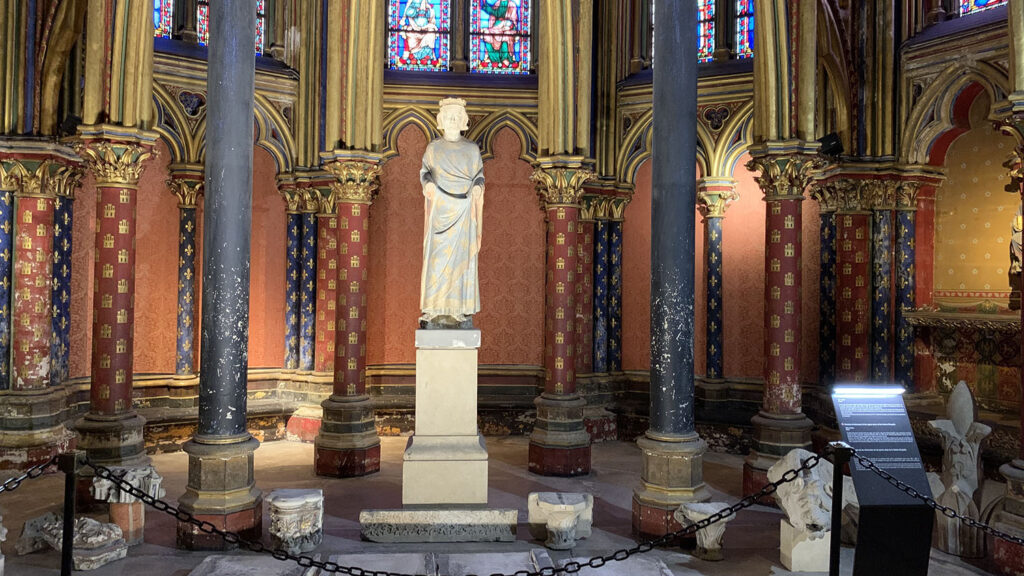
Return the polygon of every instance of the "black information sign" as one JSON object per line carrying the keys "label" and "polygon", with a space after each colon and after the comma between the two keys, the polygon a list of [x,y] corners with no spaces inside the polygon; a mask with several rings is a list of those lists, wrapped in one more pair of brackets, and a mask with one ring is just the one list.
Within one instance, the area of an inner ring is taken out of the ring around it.
{"label": "black information sign", "polygon": [[[854,575],[899,574],[903,576],[927,575],[934,513],[927,505],[901,491],[858,462],[855,456],[849,464],[860,507],[857,547],[855,552]],[[870,459],[879,467],[924,495],[931,495],[925,471],[901,395],[880,387],[876,393],[864,387],[848,391],[836,386],[833,398],[836,414],[843,440],[852,446],[857,453]]]}

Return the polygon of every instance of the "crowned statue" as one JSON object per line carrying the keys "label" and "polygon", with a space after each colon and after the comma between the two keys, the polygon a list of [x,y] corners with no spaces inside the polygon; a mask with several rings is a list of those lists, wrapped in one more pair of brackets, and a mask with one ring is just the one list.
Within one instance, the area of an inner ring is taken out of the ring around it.
{"label": "crowned statue", "polygon": [[425,213],[420,305],[422,313],[420,320],[421,329],[472,329],[472,316],[480,310],[478,259],[481,243],[484,186],[483,163],[477,144],[463,137],[460,133],[468,128],[468,117],[463,99],[447,98],[440,101],[437,125],[443,136],[429,143],[423,157],[420,175],[425,204]]}

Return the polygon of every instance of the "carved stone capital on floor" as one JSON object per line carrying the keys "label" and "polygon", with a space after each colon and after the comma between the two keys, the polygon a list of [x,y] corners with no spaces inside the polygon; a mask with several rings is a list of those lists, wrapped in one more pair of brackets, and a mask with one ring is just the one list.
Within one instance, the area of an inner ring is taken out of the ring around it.
{"label": "carved stone capital on floor", "polygon": [[166,183],[176,197],[180,208],[196,208],[200,197],[203,193],[204,187],[204,166],[196,164],[173,164],[168,167],[170,176]]}
{"label": "carved stone capital on floor", "polygon": [[697,208],[705,218],[720,218],[724,216],[729,205],[739,197],[735,190],[736,182],[733,178],[709,178],[698,180],[697,191]]}
{"label": "carved stone capital on floor", "polygon": [[584,191],[583,184],[595,177],[591,164],[585,157],[566,156],[540,158],[534,166],[535,170],[531,178],[534,182],[542,204],[546,207],[561,205],[579,205]]}
{"label": "carved stone capital on floor", "polygon": [[330,186],[335,198],[335,202],[351,202],[368,204],[372,202],[378,192],[380,183],[379,179],[384,163],[383,156],[375,153],[361,152],[334,151],[330,153],[322,153],[321,158],[324,169],[331,173],[335,178]]}
{"label": "carved stone capital on floor", "polygon": [[75,145],[76,151],[94,176],[98,187],[137,187],[146,160],[155,157],[157,153],[154,147],[158,137],[158,133],[118,126],[101,124],[82,127],[79,131],[78,141]]}
{"label": "carved stone capital on floor", "polygon": [[688,502],[702,502],[710,499],[711,495],[703,479],[703,455],[707,450],[707,444],[695,433],[686,437],[665,437],[654,436],[650,431],[636,442],[642,453],[642,467],[639,486],[634,489],[632,505],[633,534],[645,539],[659,537],[682,527],[673,515],[681,504]]}
{"label": "carved stone capital on floor", "polygon": [[817,154],[819,145],[815,142],[785,141],[783,142],[769,142],[750,148],[752,160],[746,164],[746,169],[760,173],[756,179],[767,200],[802,198],[812,180],[816,171],[826,167],[826,161]]}

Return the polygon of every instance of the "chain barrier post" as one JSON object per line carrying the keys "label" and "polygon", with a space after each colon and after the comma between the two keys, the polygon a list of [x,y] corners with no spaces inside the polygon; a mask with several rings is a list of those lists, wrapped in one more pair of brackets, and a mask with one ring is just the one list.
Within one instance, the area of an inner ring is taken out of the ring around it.
{"label": "chain barrier post", "polygon": [[833,454],[833,475],[831,521],[829,576],[839,576],[841,545],[841,532],[843,501],[844,476],[843,471],[850,460],[854,450],[849,444],[841,441],[830,442],[829,446]]}
{"label": "chain barrier post", "polygon": [[85,454],[79,450],[60,454],[58,461],[58,469],[65,473],[65,486],[63,512],[63,534],[61,554],[61,576],[71,576],[73,567],[73,546],[76,503],[76,491],[78,474]]}

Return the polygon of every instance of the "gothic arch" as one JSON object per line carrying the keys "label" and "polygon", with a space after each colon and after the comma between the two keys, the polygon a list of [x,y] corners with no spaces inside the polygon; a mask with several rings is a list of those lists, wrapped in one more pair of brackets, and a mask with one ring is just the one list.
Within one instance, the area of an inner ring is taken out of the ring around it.
{"label": "gothic arch", "polygon": [[824,71],[825,79],[833,95],[832,103],[835,107],[837,123],[835,128],[840,137],[845,150],[853,151],[853,134],[851,128],[851,108],[852,104],[850,79],[852,79],[850,50],[841,19],[835,14],[835,9],[827,0],[823,0],[818,11],[818,61]]}
{"label": "gothic arch", "polygon": [[702,174],[711,177],[732,177],[738,160],[747,152],[752,143],[752,132],[754,104],[752,99],[743,104],[727,121],[722,130],[715,145],[715,149],[707,164],[707,171],[702,170]]}
{"label": "gothic arch", "polygon": [[154,81],[153,85],[154,113],[153,129],[158,133],[168,147],[171,157],[171,163],[189,163],[198,162],[199,156],[196,146],[195,140],[185,116],[172,95],[158,82]]}
{"label": "gothic arch", "polygon": [[922,93],[913,106],[904,127],[904,138],[900,151],[900,161],[916,164],[934,164],[938,159],[932,157],[937,145],[949,144],[966,128],[958,123],[956,109],[963,95],[977,96],[976,89],[986,92],[994,104],[1005,100],[1010,88],[1010,81],[1005,71],[985,62],[977,62],[973,64],[953,63],[938,75]]}
{"label": "gothic arch", "polygon": [[[254,104],[254,144],[268,151],[274,159],[278,175],[292,172],[296,156],[294,139],[290,131],[287,127],[287,121],[265,96],[256,94]],[[198,162],[205,161],[206,126],[205,115],[196,128],[196,136],[199,146]]]}
{"label": "gothic arch", "polygon": [[386,117],[383,123],[383,154],[385,159],[399,155],[398,144],[398,138],[403,129],[409,125],[416,125],[426,137],[428,141],[433,140],[441,135],[434,126],[434,116],[423,108],[413,106],[397,109]]}
{"label": "gothic arch", "polygon": [[470,129],[466,136],[468,139],[476,141],[481,147],[483,160],[493,159],[493,144],[495,138],[502,128],[509,128],[518,136],[521,144],[520,159],[533,163],[537,158],[537,127],[519,112],[506,110],[492,113],[486,117]]}
{"label": "gothic arch", "polygon": [[[648,109],[635,123],[626,134],[619,148],[616,165],[616,173],[618,182],[631,186],[635,185],[636,175],[639,168],[644,162],[652,157],[653,123],[653,111]],[[713,148],[706,143],[714,141],[701,122],[697,122],[697,167],[702,175],[708,174],[709,158],[705,150]]]}

